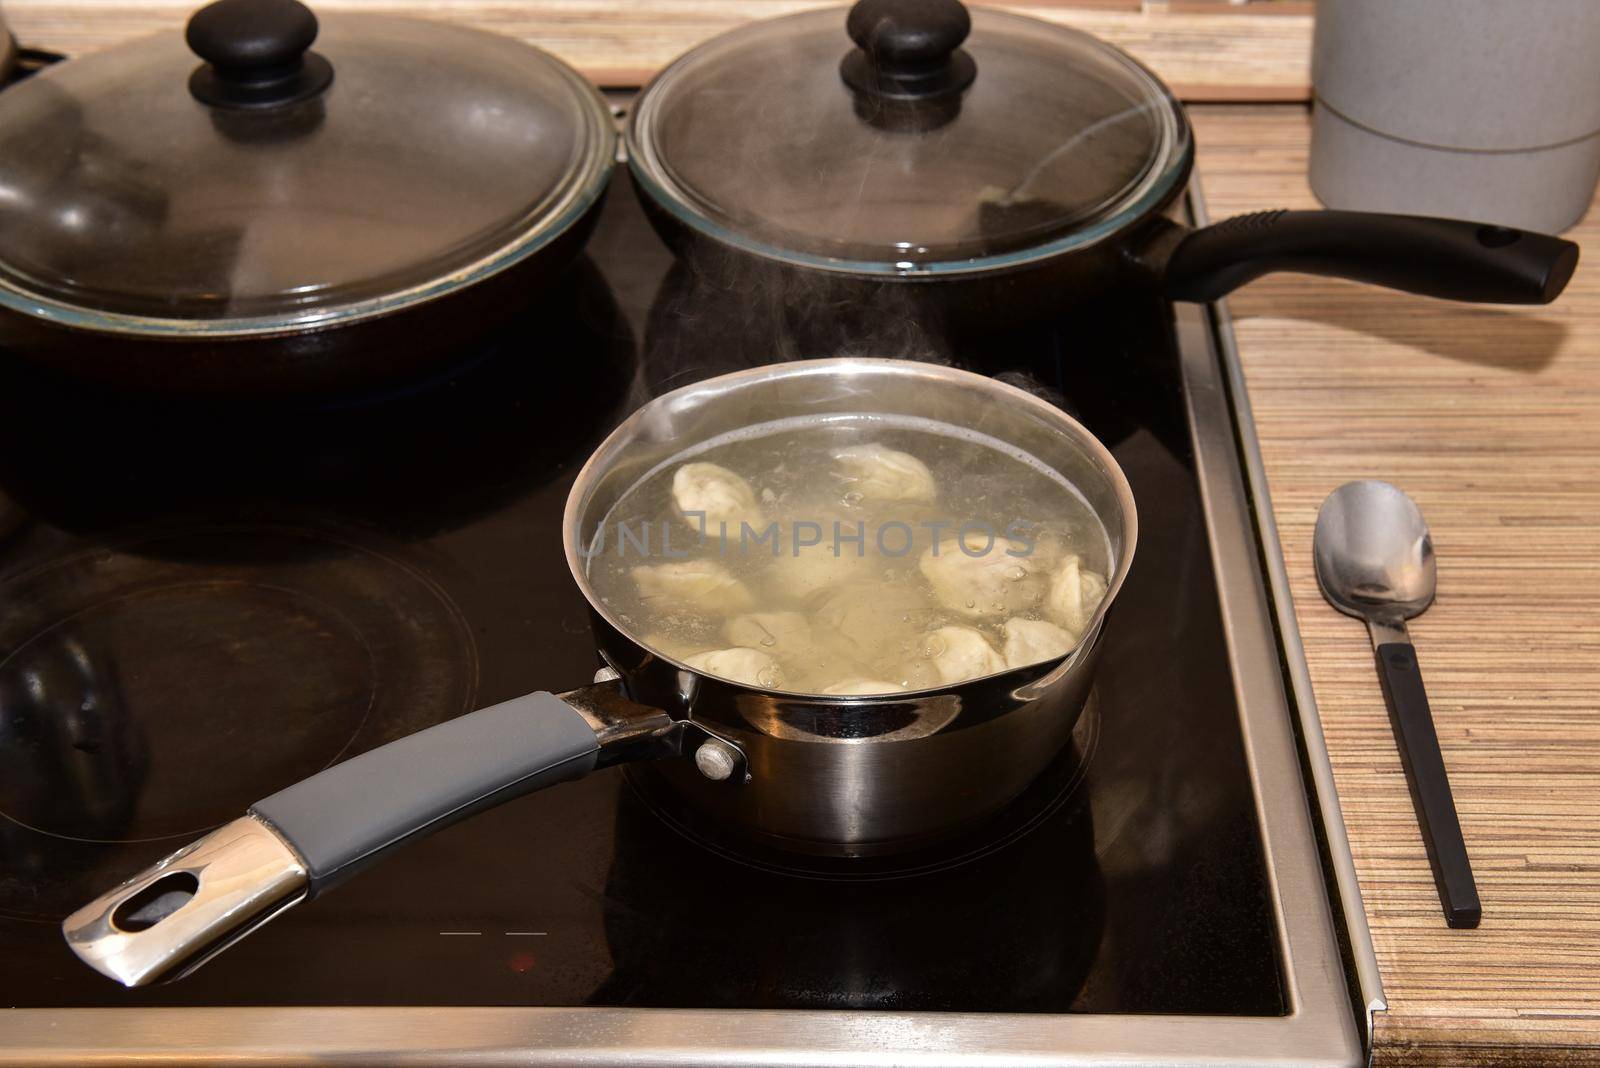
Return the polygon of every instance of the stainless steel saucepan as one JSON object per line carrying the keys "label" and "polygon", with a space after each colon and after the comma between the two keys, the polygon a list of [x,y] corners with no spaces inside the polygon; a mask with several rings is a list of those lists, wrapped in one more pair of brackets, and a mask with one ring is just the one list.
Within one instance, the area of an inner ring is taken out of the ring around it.
{"label": "stainless steel saucepan", "polygon": [[[1014,387],[966,372],[911,361],[836,359],[784,364],[718,377],[659,397],[628,418],[592,455],[569,494],[564,521],[565,552],[575,581],[590,603],[604,681],[566,694],[536,693],[475,712],[355,757],[258,802],[245,815],[171,855],[68,917],[63,928],[72,950],[100,972],[131,987],[182,976],[289,907],[324,892],[409,841],[503,801],[623,761],[642,761],[692,806],[755,839],[796,851],[852,856],[907,849],[984,819],[1018,796],[1066,744],[1087,698],[1105,616],[1127,574],[1136,542],[1136,511],[1127,481],[1104,445],[1059,409]],[[708,676],[638,641],[594,593],[583,553],[619,498],[659,464],[721,434],[778,420],[842,414],[911,416],[980,432],[1026,452],[1076,484],[1105,526],[1112,551],[1108,590],[1076,647],[1058,659],[939,689],[880,696],[823,697],[764,690]]]}

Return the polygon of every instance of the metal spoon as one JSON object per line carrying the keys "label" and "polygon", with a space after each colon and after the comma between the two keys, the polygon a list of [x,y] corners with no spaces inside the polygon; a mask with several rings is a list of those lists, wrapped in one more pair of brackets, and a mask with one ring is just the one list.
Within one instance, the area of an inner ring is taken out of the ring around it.
{"label": "metal spoon", "polygon": [[1361,480],[1340,485],[1322,504],[1315,529],[1314,556],[1317,578],[1325,598],[1338,610],[1367,621],[1390,718],[1447,924],[1453,928],[1471,928],[1479,925],[1481,907],[1416,656],[1406,629],[1406,620],[1422,613],[1435,599],[1436,571],[1430,532],[1417,506],[1403,491],[1383,481]]}

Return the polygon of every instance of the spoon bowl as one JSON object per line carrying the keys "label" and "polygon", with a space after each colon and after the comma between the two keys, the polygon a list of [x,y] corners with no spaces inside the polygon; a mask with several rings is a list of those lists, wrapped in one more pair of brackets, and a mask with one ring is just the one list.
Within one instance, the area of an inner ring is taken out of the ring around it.
{"label": "spoon bowl", "polygon": [[1403,620],[1417,616],[1433,602],[1436,586],[1436,568],[1430,532],[1417,504],[1404,492],[1391,484],[1376,480],[1359,480],[1343,484],[1326,499],[1319,512],[1314,535],[1314,561],[1318,582],[1327,600],[1342,612],[1364,619]]}

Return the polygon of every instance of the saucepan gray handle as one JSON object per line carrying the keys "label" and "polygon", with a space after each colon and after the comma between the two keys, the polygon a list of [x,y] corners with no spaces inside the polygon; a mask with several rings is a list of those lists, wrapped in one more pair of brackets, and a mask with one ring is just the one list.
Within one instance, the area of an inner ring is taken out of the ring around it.
{"label": "saucepan gray handle", "polygon": [[256,803],[248,814],[164,859],[71,915],[62,926],[70,947],[91,967],[131,987],[183,976],[291,906],[333,886],[400,845],[515,796],[584,775],[597,765],[605,735],[654,737],[672,722],[666,713],[621,701],[623,730],[606,726],[582,700],[597,687],[567,695],[573,703],[546,692],[534,693],[463,716],[354,757]]}
{"label": "saucepan gray handle", "polygon": [[340,883],[398,846],[516,796],[588,774],[595,766],[599,745],[594,729],[576,710],[549,692],[537,692],[459,717],[349,759],[255,803],[249,811],[275,829],[301,857],[309,874],[309,898]]}

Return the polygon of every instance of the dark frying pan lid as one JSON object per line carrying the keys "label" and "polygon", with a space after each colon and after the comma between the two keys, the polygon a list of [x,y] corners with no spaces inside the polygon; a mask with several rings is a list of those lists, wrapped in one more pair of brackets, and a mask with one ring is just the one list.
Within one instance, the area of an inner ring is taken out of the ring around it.
{"label": "dark frying pan lid", "polygon": [[295,329],[378,313],[465,284],[539,251],[600,196],[615,158],[613,120],[603,99],[581,76],[553,57],[520,42],[468,28],[395,17],[341,13],[319,22],[296,0],[221,0],[192,19],[188,36],[166,33],[57,65],[9,90],[0,101],[0,304],[88,329],[184,334]]}
{"label": "dark frying pan lid", "polygon": [[1132,58],[1088,35],[1042,21],[981,9],[968,12],[954,0],[864,0],[852,9],[830,8],[752,24],[701,45],[662,72],[637,102],[628,134],[630,163],[644,188],[679,221],[709,236],[767,257],[824,269],[887,275],[928,274],[1001,267],[1089,243],[1164,204],[1190,165],[1188,124],[1167,88]]}

